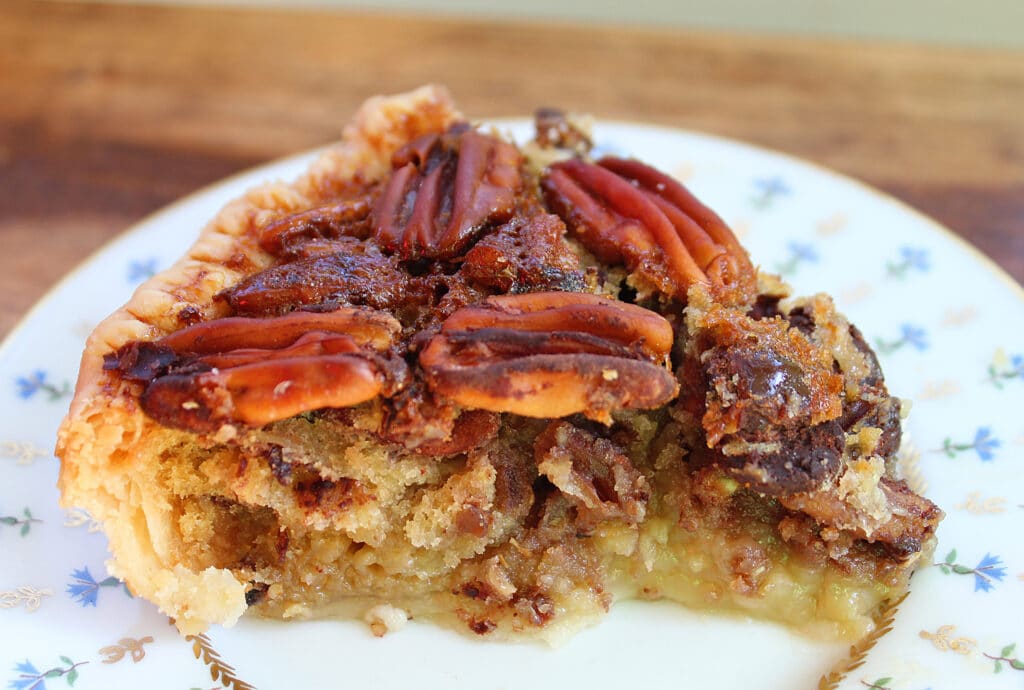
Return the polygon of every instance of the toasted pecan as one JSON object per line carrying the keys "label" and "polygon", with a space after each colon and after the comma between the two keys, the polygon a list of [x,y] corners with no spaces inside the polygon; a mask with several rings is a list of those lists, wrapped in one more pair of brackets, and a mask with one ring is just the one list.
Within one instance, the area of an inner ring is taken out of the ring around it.
{"label": "toasted pecan", "polygon": [[449,259],[459,255],[486,228],[510,219],[515,208],[517,193],[522,184],[519,168],[522,160],[516,147],[495,137],[461,126],[442,134],[425,135],[399,150],[393,158],[394,169],[382,192],[374,209],[376,224],[375,237],[380,246],[404,259]]}
{"label": "toasted pecan", "polygon": [[132,373],[133,379],[147,382],[140,399],[143,411],[164,425],[196,431],[213,431],[228,423],[256,427],[317,408],[351,406],[399,389],[404,385],[404,364],[384,356],[401,327],[391,316],[370,310],[341,309],[326,313],[295,312],[275,318],[230,317],[197,324],[152,343],[134,343],[109,357],[106,368]]}
{"label": "toasted pecan", "polygon": [[575,158],[552,164],[541,182],[546,201],[583,243],[605,263],[622,264],[663,295],[686,301],[688,289],[695,283],[706,283],[725,301],[739,304],[753,301],[756,292],[755,273],[746,252],[724,222],[671,177],[637,161],[605,157],[595,164]]}
{"label": "toasted pecan", "polygon": [[674,398],[679,386],[665,365],[673,336],[671,327],[663,317],[639,307],[588,294],[551,292],[491,297],[478,306],[462,309],[448,318],[420,356],[420,363],[433,390],[467,408],[519,414],[534,417],[559,417],[580,412],[593,419],[609,423],[611,410],[629,408],[655,408]]}

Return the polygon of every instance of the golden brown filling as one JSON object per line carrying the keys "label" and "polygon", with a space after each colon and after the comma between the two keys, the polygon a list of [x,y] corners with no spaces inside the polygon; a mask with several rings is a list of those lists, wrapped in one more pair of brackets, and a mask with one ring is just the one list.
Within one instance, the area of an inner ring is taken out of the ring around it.
{"label": "golden brown filling", "polygon": [[796,624],[805,620],[808,595],[817,604],[810,618],[840,635],[860,634],[880,600],[904,588],[914,563],[929,547],[941,511],[892,476],[900,436],[900,403],[887,393],[877,361],[859,333],[822,297],[795,301],[758,273],[726,224],[671,177],[632,159],[587,159],[587,141],[549,110],[540,116],[538,144],[573,152],[535,174],[516,146],[462,124],[412,141],[393,155],[391,174],[379,182],[341,185],[324,205],[274,220],[260,230],[259,245],[276,260],[216,297],[229,316],[189,325],[155,342],[132,342],[107,356],[105,368],[136,386],[145,414],[180,433],[163,453],[165,479],[180,500],[178,526],[195,568],[226,567],[251,584],[247,602],[269,615],[290,617],[337,611],[356,614],[383,601],[413,613],[460,620],[476,633],[538,629],[581,620],[607,608],[614,594],[673,598],[692,605],[744,609]]}

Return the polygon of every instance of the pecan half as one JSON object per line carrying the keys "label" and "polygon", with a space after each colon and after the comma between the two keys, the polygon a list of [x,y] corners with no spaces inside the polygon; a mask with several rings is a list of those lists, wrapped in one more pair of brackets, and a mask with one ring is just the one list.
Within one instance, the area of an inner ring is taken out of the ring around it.
{"label": "pecan half", "polygon": [[345,240],[314,240],[295,249],[298,259],[272,267],[250,276],[218,294],[217,298],[226,301],[236,314],[279,314],[303,305],[315,305],[329,302],[368,306],[377,309],[387,309],[403,300],[409,276],[398,269],[394,258],[383,255],[375,248],[350,238]]}
{"label": "pecan half", "polygon": [[391,345],[401,331],[401,325],[390,315],[372,310],[352,308],[341,308],[328,312],[292,312],[276,318],[230,317],[204,322],[172,333],[155,342],[180,354],[202,355],[225,352],[244,347],[278,349],[290,345],[307,332],[342,333],[351,336],[358,344],[382,351]]}
{"label": "pecan half", "polygon": [[[141,344],[108,357],[107,367],[148,373],[152,377],[140,398],[143,411],[164,425],[200,432],[215,431],[226,423],[255,427],[318,408],[351,406],[400,389],[405,379],[404,362],[384,355],[400,331],[400,324],[387,314],[354,309],[342,309],[328,313],[294,313],[271,319],[232,317],[205,322],[171,334],[151,344]],[[147,348],[160,355],[140,358],[157,364],[139,368],[139,352]]]}
{"label": "pecan half", "polygon": [[609,424],[611,410],[658,407],[677,395],[679,385],[665,366],[673,340],[672,326],[660,315],[633,305],[585,293],[542,292],[491,297],[477,306],[461,309],[449,317],[419,357],[429,385],[439,394],[464,407],[536,417],[560,417],[580,412],[588,417]]}
{"label": "pecan half", "polygon": [[514,212],[517,192],[522,184],[520,171],[521,157],[515,146],[461,125],[442,135],[432,134],[417,139],[395,153],[392,162],[394,170],[383,190],[374,209],[377,241],[382,248],[395,253],[402,259],[448,259],[456,257],[487,227],[508,220]]}
{"label": "pecan half", "polygon": [[594,165],[575,158],[551,165],[541,182],[546,202],[566,223],[587,248],[604,262],[623,264],[663,294],[685,301],[689,287],[695,283],[707,283],[726,301],[739,304],[751,301],[756,293],[755,272],[746,252],[724,222],[673,178],[637,161],[606,157]]}
{"label": "pecan half", "polygon": [[193,374],[173,374],[155,379],[140,398],[144,412],[165,425],[195,431],[215,431],[225,423],[257,427],[321,407],[345,407],[371,400],[383,391],[383,379],[368,361],[348,354],[286,357]]}

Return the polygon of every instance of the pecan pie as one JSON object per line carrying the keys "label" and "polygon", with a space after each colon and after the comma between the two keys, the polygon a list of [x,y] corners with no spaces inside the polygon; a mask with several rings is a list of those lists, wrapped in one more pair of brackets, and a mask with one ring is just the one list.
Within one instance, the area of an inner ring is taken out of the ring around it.
{"label": "pecan pie", "polygon": [[74,400],[58,436],[63,503],[87,508],[105,526],[113,555],[110,570],[192,633],[212,623],[231,625],[244,613],[288,619],[322,616],[364,617],[378,633],[410,616],[425,617],[486,636],[553,636],[592,621],[620,597],[668,598],[692,607],[733,610],[831,637],[854,638],[866,632],[880,603],[905,591],[912,571],[928,557],[941,511],[894,476],[902,412],[865,340],[824,295],[795,299],[778,279],[759,272],[726,224],[674,179],[635,159],[593,157],[587,131],[556,110],[539,111],[537,138],[525,147],[462,119],[442,89],[427,87],[398,97],[371,99],[333,146],[297,182],[257,188],[221,210],[181,261],[140,288],[128,304],[99,325],[87,343]]}

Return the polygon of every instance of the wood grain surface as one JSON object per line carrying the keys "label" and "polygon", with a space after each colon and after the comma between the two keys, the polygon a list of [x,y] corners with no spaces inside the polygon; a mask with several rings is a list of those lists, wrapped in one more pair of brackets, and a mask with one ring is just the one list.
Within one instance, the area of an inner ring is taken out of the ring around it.
{"label": "wood grain surface", "polygon": [[331,141],[358,104],[369,95],[401,91],[428,81],[447,83],[466,113],[479,117],[529,114],[537,105],[554,105],[603,117],[650,122],[704,131],[780,150],[852,175],[897,196],[943,223],[994,258],[1018,281],[1024,280],[1024,54],[902,45],[560,24],[532,24],[318,11],[200,9],[3,0],[0,13],[0,337],[58,279],[90,253],[144,215],[193,190],[243,168]]}

